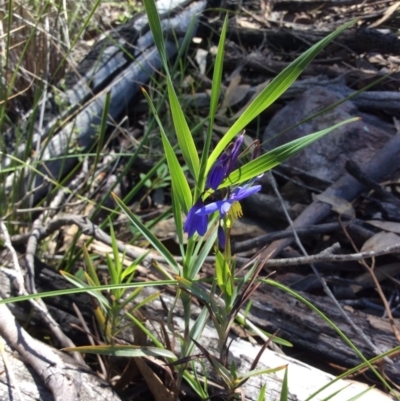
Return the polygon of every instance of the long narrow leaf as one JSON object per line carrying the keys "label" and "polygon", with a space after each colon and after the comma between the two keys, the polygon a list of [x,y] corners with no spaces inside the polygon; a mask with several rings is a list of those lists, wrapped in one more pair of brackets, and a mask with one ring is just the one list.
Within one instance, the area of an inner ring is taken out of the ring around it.
{"label": "long narrow leaf", "polygon": [[356,117],[342,122],[328,128],[312,134],[302,137],[280,146],[250,162],[243,166],[239,169],[235,170],[221,186],[221,188],[234,184],[238,184],[249,180],[271,169],[296,154],[303,149],[330,132],[343,125],[360,120]]}
{"label": "long narrow leaf", "polygon": [[261,387],[261,388],[257,401],[265,401],[266,390],[267,388],[265,384]]}
{"label": "long narrow leaf", "polygon": [[113,195],[114,199],[127,216],[131,222],[142,234],[152,245],[164,258],[166,262],[170,265],[177,274],[179,275],[180,269],[172,254],[168,250],[149,229],[143,224],[121,200],[114,193]]}
{"label": "long narrow leaf", "polygon": [[[209,317],[208,309],[204,307],[203,309],[197,318],[195,323],[191,329],[189,333],[189,338],[196,341],[202,336],[204,329]],[[186,349],[186,355],[184,356],[188,356],[192,354],[194,347],[194,343],[192,340]]]}
{"label": "long narrow leaf", "polygon": [[165,357],[169,358],[176,359],[175,354],[165,349],[154,347],[149,347],[129,345],[103,345],[101,346],[92,346],[70,347],[62,349],[65,351],[76,351],[84,353],[97,354],[109,355],[123,357],[143,357],[148,356],[161,357]]}
{"label": "long narrow leaf", "polygon": [[[172,189],[186,215],[192,205],[192,197],[190,188],[185,176],[182,168],[170,143],[166,135],[153,102],[145,90],[142,91],[146,99],[159,126],[164,149],[165,150],[167,162],[171,176]],[[174,210],[174,214],[176,214],[177,210]]]}
{"label": "long narrow leaf", "polygon": [[[303,401],[309,401],[315,398],[319,394],[327,388],[328,388],[335,383],[352,375],[361,371],[365,368],[370,364],[372,365],[381,361],[386,357],[390,357],[392,355],[397,355],[400,350],[400,346],[399,346],[368,360],[368,364],[364,362],[352,368],[347,370],[343,373],[333,379],[321,387],[307,398]],[[396,396],[397,400],[400,400],[400,396]]]}
{"label": "long narrow leaf", "polygon": [[370,387],[368,388],[351,398],[346,401],[355,401],[361,399],[361,397],[362,397],[368,392],[372,390],[372,387]]}
{"label": "long narrow leaf", "polygon": [[196,180],[199,174],[199,159],[197,150],[180,104],[172,83],[172,79],[169,70],[167,60],[161,23],[155,4],[154,0],[145,0],[144,2],[149,23],[150,28],[152,32],[154,40],[160,55],[167,77],[167,82],[169,101],[175,129],[179,145],[184,159],[191,173]]}
{"label": "long narrow leaf", "polygon": [[167,82],[169,99],[172,116],[178,142],[180,148],[184,159],[193,177],[197,180],[199,173],[199,159],[197,150],[193,138],[192,134],[189,128],[185,117],[169,75],[167,75]]}
{"label": "long narrow leaf", "polygon": [[144,4],[146,12],[148,18],[149,26],[153,35],[154,41],[161,58],[162,63],[165,70],[167,67],[167,62],[163,32],[159,15],[154,0],[144,0]]}
{"label": "long narrow leaf", "polygon": [[87,293],[88,293],[94,297],[103,305],[109,305],[107,298],[106,298],[98,291],[91,289],[94,288],[90,286],[81,280],[71,274],[66,272],[62,272],[63,276],[71,283],[77,287],[80,288],[85,289]]}
{"label": "long narrow leaf", "polygon": [[214,245],[217,237],[217,229],[215,229],[210,233],[209,231],[208,236],[208,237],[206,241],[201,250],[196,257],[191,259],[192,264],[190,266],[190,272],[189,277],[190,279],[194,279],[200,270]]}
{"label": "long narrow leaf", "polygon": [[210,149],[213,129],[214,120],[220,96],[220,90],[222,77],[225,45],[228,20],[228,16],[226,16],[224,22],[221,32],[217,53],[214,65],[212,85],[210,104],[209,123],[207,134],[202,153],[199,184],[200,190],[202,191],[204,187],[205,175],[207,165],[207,161]]}
{"label": "long narrow leaf", "polygon": [[326,46],[346,29],[354,25],[355,20],[345,24],[317,43],[301,55],[292,63],[281,72],[254,100],[223,137],[218,144],[208,159],[207,168],[207,173],[217,158],[237,134],[239,132],[286,91],[310,63]]}
{"label": "long narrow leaf", "polygon": [[209,304],[210,304],[210,296],[208,292],[200,287],[198,283],[191,281],[188,280],[182,277],[178,276],[179,277],[176,277],[177,281],[188,291],[194,296],[198,299],[203,301],[204,303]]}
{"label": "long narrow leaf", "polygon": [[271,374],[280,371],[284,369],[287,369],[287,364],[272,368],[268,368],[253,370],[242,375],[240,375],[240,379],[239,383],[244,383],[248,378],[259,376],[263,374]]}
{"label": "long narrow leaf", "polygon": [[283,381],[282,384],[282,388],[280,396],[280,401],[288,401],[289,399],[288,379],[288,368],[286,368]]}
{"label": "long narrow leaf", "polygon": [[[4,299],[0,299],[0,304],[5,304],[25,301],[33,299],[54,297],[59,296],[88,292],[88,288],[92,291],[98,291],[120,289],[129,289],[141,287],[149,287],[171,285],[176,285],[178,281],[174,280],[158,280],[160,281],[142,282],[125,283],[117,284],[108,284],[100,286],[74,288],[70,288],[66,289],[32,294],[15,297],[12,297]],[[59,272],[64,275],[67,272],[61,271]]]}

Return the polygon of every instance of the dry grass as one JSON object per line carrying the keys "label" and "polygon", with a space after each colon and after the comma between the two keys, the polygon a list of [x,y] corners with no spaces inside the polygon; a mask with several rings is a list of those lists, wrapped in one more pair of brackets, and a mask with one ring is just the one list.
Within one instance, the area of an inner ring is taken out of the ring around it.
{"label": "dry grass", "polygon": [[84,0],[80,2],[51,0],[47,1],[39,0],[19,0],[12,2],[8,1],[0,2],[0,107],[5,105],[5,112],[11,122],[15,122],[23,115],[34,107],[43,91],[50,85],[56,85],[69,69],[74,68],[100,34],[117,23],[125,21],[138,6],[127,3],[104,3],[94,0]]}

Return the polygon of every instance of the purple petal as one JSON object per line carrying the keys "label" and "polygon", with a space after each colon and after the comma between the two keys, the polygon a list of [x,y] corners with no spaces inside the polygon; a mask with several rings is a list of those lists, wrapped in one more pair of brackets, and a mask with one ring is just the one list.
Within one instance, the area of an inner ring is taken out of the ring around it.
{"label": "purple petal", "polygon": [[220,213],[222,216],[226,214],[230,209],[234,200],[230,199],[228,199],[223,201],[222,202],[220,208]]}
{"label": "purple petal", "polygon": [[208,226],[208,221],[207,216],[198,216],[197,229],[197,231],[200,236],[204,236],[206,234]]}
{"label": "purple petal", "polygon": [[204,216],[209,215],[219,210],[220,210],[220,206],[224,201],[219,201],[208,204],[202,207],[196,211],[196,215]]}
{"label": "purple petal", "polygon": [[217,190],[219,186],[225,177],[227,172],[228,164],[230,158],[228,153],[224,152],[216,161],[212,167],[209,173],[207,178],[206,187],[210,189]]}
{"label": "purple petal", "polygon": [[218,233],[217,231],[218,238],[218,242],[219,246],[221,249],[225,249],[226,241],[225,231],[221,225],[219,225],[218,228]]}
{"label": "purple petal", "polygon": [[184,232],[188,233],[188,237],[191,238],[197,231],[199,235],[204,236],[207,230],[208,220],[206,215],[202,216],[197,214],[197,212],[203,205],[203,203],[200,199],[189,211],[186,221],[184,225]]}
{"label": "purple petal", "polygon": [[241,134],[236,140],[233,147],[230,157],[230,159],[229,166],[227,170],[226,175],[227,176],[235,169],[239,154],[240,153],[240,149],[243,143],[244,139],[244,134]]}
{"label": "purple petal", "polygon": [[245,186],[236,188],[233,192],[231,196],[231,198],[235,201],[239,201],[260,191],[261,189],[261,185],[254,185],[256,186],[249,187]]}

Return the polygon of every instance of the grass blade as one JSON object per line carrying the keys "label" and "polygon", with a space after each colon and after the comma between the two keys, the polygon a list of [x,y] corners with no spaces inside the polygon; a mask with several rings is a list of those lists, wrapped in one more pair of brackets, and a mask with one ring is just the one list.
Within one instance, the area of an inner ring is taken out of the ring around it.
{"label": "grass blade", "polygon": [[175,354],[170,351],[166,350],[166,349],[148,346],[148,347],[143,346],[127,345],[102,345],[100,346],[90,346],[70,347],[62,349],[65,351],[76,351],[84,353],[96,354],[100,354],[113,356],[124,357],[143,357],[147,356],[160,357],[165,357],[169,358],[176,359]]}
{"label": "grass blade", "polygon": [[168,167],[171,175],[172,189],[178,200],[184,212],[187,214],[192,204],[192,197],[190,188],[185,176],[182,168],[170,143],[164,130],[155,107],[147,92],[143,89],[143,93],[147,100],[155,118],[159,126],[164,149],[165,150]]}
{"label": "grass blade", "polygon": [[[12,297],[4,299],[0,299],[0,304],[5,304],[25,301],[33,299],[54,297],[59,296],[75,294],[80,293],[85,293],[89,290],[94,291],[113,290],[118,289],[129,289],[136,288],[160,286],[169,285],[177,285],[177,280],[157,280],[159,281],[143,282],[124,283],[118,284],[107,284],[99,286],[85,287],[85,286],[60,290],[38,293],[30,294],[16,297]],[[66,271],[60,271],[61,275],[65,275]]]}
{"label": "grass blade", "polygon": [[286,368],[283,381],[282,384],[282,388],[280,396],[280,401],[288,401],[289,397],[288,380],[288,369],[286,366]]}
{"label": "grass blade", "polygon": [[147,228],[117,196],[113,193],[113,198],[130,220],[131,222],[142,234],[151,244],[164,258],[165,260],[175,272],[176,274],[180,274],[180,269],[172,254],[166,248],[151,231]]}
{"label": "grass blade", "polygon": [[199,159],[196,147],[194,141],[183,112],[172,83],[172,79],[169,70],[166,54],[162,28],[160,18],[153,0],[145,0],[144,3],[145,6],[150,28],[152,32],[155,43],[160,55],[167,77],[167,82],[169,101],[174,125],[180,149],[181,149],[183,157],[193,177],[197,180],[199,172]]}
{"label": "grass blade", "polygon": [[167,61],[164,40],[162,27],[158,12],[154,0],[144,0],[144,5],[145,7],[149,25],[152,33],[155,44],[160,55],[163,66],[167,71]]}

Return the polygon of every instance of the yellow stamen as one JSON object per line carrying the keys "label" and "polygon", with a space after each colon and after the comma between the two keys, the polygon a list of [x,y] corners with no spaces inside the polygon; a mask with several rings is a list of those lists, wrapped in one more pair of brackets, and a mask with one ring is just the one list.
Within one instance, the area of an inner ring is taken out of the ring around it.
{"label": "yellow stamen", "polygon": [[233,215],[234,218],[239,218],[243,216],[243,213],[242,208],[239,202],[234,202],[231,206],[229,213]]}
{"label": "yellow stamen", "polygon": [[235,220],[235,219],[239,218],[243,216],[243,213],[242,208],[239,202],[233,202],[230,209],[226,216],[226,226],[227,228],[231,228]]}

